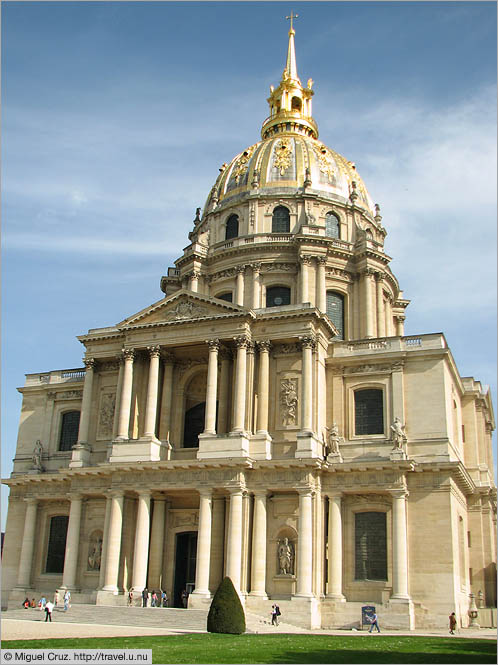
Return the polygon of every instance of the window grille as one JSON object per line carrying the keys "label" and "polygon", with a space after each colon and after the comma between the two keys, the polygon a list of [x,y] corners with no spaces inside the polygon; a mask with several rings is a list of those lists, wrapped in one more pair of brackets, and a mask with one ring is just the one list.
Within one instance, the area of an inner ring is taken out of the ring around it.
{"label": "window grille", "polygon": [[338,339],[344,339],[344,297],[339,293],[328,291],[326,295],[326,311],[327,315],[339,332]]}
{"label": "window grille", "polygon": [[289,211],[286,207],[282,206],[277,206],[273,212],[272,221],[272,233],[286,233],[290,232],[290,216]]}
{"label": "window grille", "polygon": [[330,212],[326,216],[325,220],[326,228],[326,236],[333,238],[340,238],[340,225],[338,217],[334,213]]}
{"label": "window grille", "polygon": [[69,516],[56,516],[51,518],[47,556],[45,573],[63,573],[67,532]]}
{"label": "window grille", "polygon": [[77,444],[80,418],[80,411],[71,411],[63,414],[62,417],[61,429],[59,445],[59,450],[64,451],[72,450],[73,445]]}
{"label": "window grille", "polygon": [[286,287],[276,286],[267,289],[266,296],[266,307],[274,307],[279,306],[286,305],[290,304],[290,288]]}
{"label": "window grille", "polygon": [[355,579],[360,580],[387,580],[387,543],[386,514],[383,512],[363,512],[355,514]]}
{"label": "window grille", "polygon": [[384,434],[383,404],[383,391],[378,389],[365,389],[355,391],[354,395],[355,407],[355,435],[361,435]]}
{"label": "window grille", "polygon": [[238,237],[239,231],[239,221],[237,215],[230,215],[227,221],[226,226],[226,231],[225,240],[226,240]]}

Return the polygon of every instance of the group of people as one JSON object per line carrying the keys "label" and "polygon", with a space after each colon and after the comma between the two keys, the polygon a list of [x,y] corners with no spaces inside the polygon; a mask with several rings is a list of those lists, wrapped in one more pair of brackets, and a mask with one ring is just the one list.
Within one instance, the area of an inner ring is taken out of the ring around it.
{"label": "group of people", "polygon": [[[150,607],[161,607],[166,608],[168,605],[168,597],[166,591],[162,590],[154,591],[153,589],[150,593],[147,588],[144,588],[141,595],[142,599],[142,607],[147,607],[150,599]],[[133,590],[128,591],[128,606],[132,606],[134,597]]]}
{"label": "group of people", "polygon": [[[27,596],[21,605],[26,609],[39,607],[37,608],[41,611],[45,611],[45,621],[51,622],[53,609],[59,605],[60,597],[60,593],[56,589],[53,602],[49,600],[47,601],[46,597],[42,596],[37,604],[34,598],[30,601]],[[69,590],[65,590],[63,597],[63,607],[64,611],[68,611],[70,604],[71,594]]]}

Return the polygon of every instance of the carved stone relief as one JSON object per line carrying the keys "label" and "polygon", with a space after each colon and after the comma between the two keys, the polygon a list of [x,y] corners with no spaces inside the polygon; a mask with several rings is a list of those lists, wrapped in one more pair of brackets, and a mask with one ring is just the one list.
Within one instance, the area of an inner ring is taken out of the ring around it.
{"label": "carved stone relief", "polygon": [[163,318],[166,320],[184,320],[206,316],[208,312],[207,308],[193,303],[189,301],[182,301],[176,305],[176,307],[171,310],[169,310],[165,313]]}
{"label": "carved stone relief", "polygon": [[87,571],[100,571],[102,554],[103,534],[102,530],[96,530],[91,534],[89,544],[87,562]]}
{"label": "carved stone relief", "polygon": [[285,426],[297,424],[297,418],[298,398],[297,394],[298,384],[297,378],[287,378],[280,381],[280,399],[282,424]]}
{"label": "carved stone relief", "polygon": [[99,421],[97,433],[97,439],[103,440],[112,438],[113,429],[116,394],[114,393],[103,393],[101,396],[99,414]]}

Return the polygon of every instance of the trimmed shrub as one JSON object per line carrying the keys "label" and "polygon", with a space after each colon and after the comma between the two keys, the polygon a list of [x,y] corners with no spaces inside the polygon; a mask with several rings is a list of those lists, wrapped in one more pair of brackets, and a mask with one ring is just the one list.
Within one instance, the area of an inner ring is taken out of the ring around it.
{"label": "trimmed shrub", "polygon": [[220,584],[213,598],[208,615],[207,622],[207,631],[213,633],[240,634],[244,633],[246,629],[244,610],[239,597],[230,578],[226,576]]}

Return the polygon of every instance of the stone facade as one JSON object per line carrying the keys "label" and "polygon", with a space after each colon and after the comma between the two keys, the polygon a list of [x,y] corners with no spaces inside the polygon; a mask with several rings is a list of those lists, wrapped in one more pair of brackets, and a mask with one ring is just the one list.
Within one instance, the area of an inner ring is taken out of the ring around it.
{"label": "stone facade", "polygon": [[[374,206],[353,164],[322,144],[311,112],[312,82],[303,88],[296,72],[293,29],[282,82],[269,96],[270,115],[263,124],[262,139],[223,166],[203,210],[198,209],[184,254],[160,281],[164,298],[112,327],[91,330],[79,338],[85,348],[84,368],[26,375],[14,472],[5,482],[11,488],[3,561],[3,603],[71,588],[73,601],[125,605],[130,589],[137,604],[143,589],[166,589],[171,604],[179,604],[182,588],[189,590],[188,607],[206,607],[224,574],[230,576],[248,610],[268,614],[269,600],[277,599],[294,622],[309,627],[356,626],[363,605],[375,605],[385,627],[442,627],[453,609],[463,626],[468,623],[469,594],[473,592],[487,608],[496,605],[496,502],[491,441],[494,419],[490,395],[475,378],[461,378],[442,333],[404,336],[405,300],[382,247],[386,233],[378,205]],[[62,442],[68,428],[65,416],[79,413],[78,437],[66,451]],[[64,539],[60,562],[56,556],[58,535]]]}

